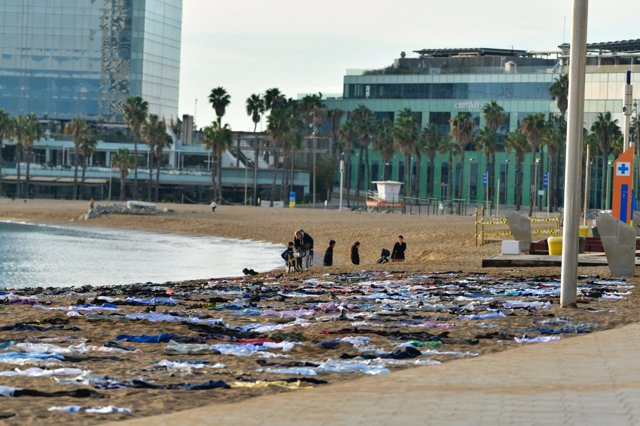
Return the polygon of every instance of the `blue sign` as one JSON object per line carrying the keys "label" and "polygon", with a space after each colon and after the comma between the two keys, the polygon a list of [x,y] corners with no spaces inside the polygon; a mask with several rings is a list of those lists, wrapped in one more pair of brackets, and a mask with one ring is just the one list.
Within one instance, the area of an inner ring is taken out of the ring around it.
{"label": "blue sign", "polygon": [[485,170],[483,174],[483,186],[487,186],[488,182],[488,171]]}
{"label": "blue sign", "polygon": [[545,172],[543,178],[543,188],[546,189],[548,188],[548,172]]}

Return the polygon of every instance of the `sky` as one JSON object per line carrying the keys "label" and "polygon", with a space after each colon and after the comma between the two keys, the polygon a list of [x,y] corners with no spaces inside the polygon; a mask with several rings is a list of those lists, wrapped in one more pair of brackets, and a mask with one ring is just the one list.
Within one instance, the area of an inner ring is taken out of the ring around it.
{"label": "sky", "polygon": [[[182,40],[179,115],[194,114],[197,127],[209,125],[216,117],[207,97],[214,87],[223,86],[232,98],[223,120],[237,131],[253,131],[253,124],[245,109],[246,99],[252,94],[263,94],[267,89],[276,87],[288,97],[297,98],[300,94],[321,93],[325,96],[342,94],[343,77],[348,69],[374,69],[389,66],[404,50],[408,57],[417,57],[413,51],[428,48],[460,48],[485,47],[540,51],[556,50],[558,45],[571,40],[573,0],[398,0],[382,2],[367,0],[325,0],[321,2],[304,0],[183,0]],[[588,43],[636,39],[640,39],[640,0],[592,0],[589,5],[587,39]]]}

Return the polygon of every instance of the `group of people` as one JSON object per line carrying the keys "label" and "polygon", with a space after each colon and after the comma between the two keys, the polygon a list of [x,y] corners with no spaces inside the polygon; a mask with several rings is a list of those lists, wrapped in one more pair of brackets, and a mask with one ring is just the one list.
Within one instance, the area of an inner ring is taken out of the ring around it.
{"label": "group of people", "polygon": [[[293,240],[288,243],[288,247],[281,255],[286,263],[288,272],[294,271],[299,272],[308,270],[313,264],[313,257],[314,241],[310,234],[301,229],[295,232]],[[402,235],[400,235],[391,252],[384,248],[378,263],[385,263],[389,261],[389,255],[392,262],[405,261],[406,244]],[[323,257],[323,266],[333,266],[333,253],[336,241],[331,239]],[[356,241],[351,247],[350,254],[351,264],[360,265],[360,253],[359,255],[360,242]]]}

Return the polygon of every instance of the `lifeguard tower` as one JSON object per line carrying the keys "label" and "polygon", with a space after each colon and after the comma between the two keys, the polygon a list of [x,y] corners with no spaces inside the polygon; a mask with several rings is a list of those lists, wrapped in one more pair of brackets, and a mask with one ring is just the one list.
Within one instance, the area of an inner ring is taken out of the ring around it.
{"label": "lifeguard tower", "polygon": [[404,182],[392,181],[372,181],[377,187],[377,191],[368,191],[366,203],[368,209],[391,208],[403,208],[403,202],[400,196],[400,189]]}

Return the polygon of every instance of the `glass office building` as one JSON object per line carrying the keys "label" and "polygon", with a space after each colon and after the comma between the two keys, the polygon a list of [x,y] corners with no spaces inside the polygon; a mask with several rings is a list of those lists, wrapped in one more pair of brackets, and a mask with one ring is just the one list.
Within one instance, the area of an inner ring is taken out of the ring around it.
{"label": "glass office building", "polygon": [[[506,133],[516,130],[524,117],[539,112],[547,118],[559,114],[556,102],[550,98],[549,88],[562,75],[568,73],[569,45],[562,45],[553,51],[535,52],[521,50],[485,48],[451,49],[425,49],[415,51],[413,57],[408,57],[403,53],[389,67],[366,70],[349,70],[344,77],[342,98],[326,99],[327,108],[340,108],[348,114],[362,104],[373,111],[378,119],[388,118],[393,121],[404,108],[409,108],[422,126],[438,127],[444,135],[450,134],[450,120],[460,113],[468,113],[475,121],[474,133],[486,125],[482,107],[494,99],[504,110],[508,118],[498,132],[499,141],[496,153],[493,188],[499,188],[499,204],[514,204],[514,191],[510,184],[515,178],[515,155],[503,149]],[[586,74],[584,127],[589,130],[600,113],[610,112],[619,126],[623,125],[622,104],[626,73],[632,71],[632,83],[635,88],[633,117],[638,118],[636,98],[640,98],[640,40],[625,41],[588,44],[588,50]],[[486,194],[483,176],[487,169],[485,154],[469,144],[467,148],[466,165],[454,164],[454,170],[449,171],[447,154],[437,153],[433,174],[429,173],[429,159],[423,154],[421,158],[421,168],[412,163],[412,179],[421,182],[419,197],[449,197],[446,185],[449,173],[453,173],[453,183],[457,188],[462,178],[463,198],[473,201],[482,201]],[[385,164],[378,154],[370,149],[369,153],[371,176],[369,180],[404,179],[404,156],[397,153],[391,161]],[[523,187],[535,186],[542,192],[544,183],[539,179],[549,170],[545,160],[539,166],[537,184],[531,182],[532,177],[525,173]],[[593,200],[602,198],[600,181],[592,182]],[[530,153],[525,156],[524,170],[530,170],[532,160]],[[358,182],[359,188],[374,189],[369,182]],[[591,180],[604,179],[594,169],[591,175]],[[529,203],[529,189],[523,193],[522,203]],[[609,159],[596,157],[595,166]],[[353,169],[360,160],[352,156]]]}
{"label": "glass office building", "polygon": [[122,105],[129,96],[141,96],[149,102],[150,112],[166,117],[177,117],[181,32],[182,0],[3,0],[0,4],[0,107],[14,115],[33,113],[40,118],[57,119],[70,119],[79,115],[91,120],[102,120],[106,122],[122,122]]}

